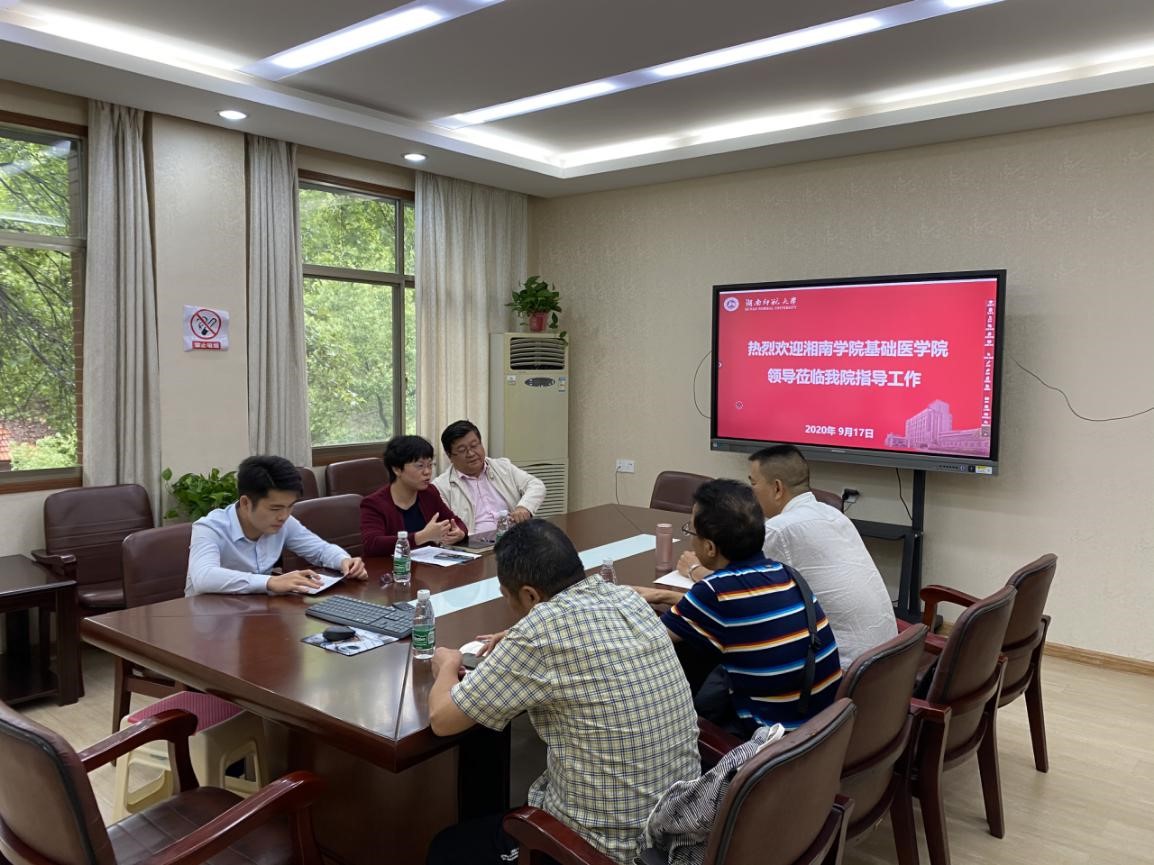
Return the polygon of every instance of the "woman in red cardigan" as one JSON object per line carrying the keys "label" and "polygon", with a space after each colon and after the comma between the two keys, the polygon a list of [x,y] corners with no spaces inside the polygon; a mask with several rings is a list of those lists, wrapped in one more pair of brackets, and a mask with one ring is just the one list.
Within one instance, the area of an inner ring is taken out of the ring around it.
{"label": "woman in red cardigan", "polygon": [[412,547],[430,544],[451,544],[460,542],[468,535],[465,525],[448,507],[435,487],[431,485],[434,450],[430,442],[420,436],[398,436],[387,442],[383,457],[391,482],[363,499],[361,503],[361,531],[365,556],[392,556],[399,531],[407,530]]}

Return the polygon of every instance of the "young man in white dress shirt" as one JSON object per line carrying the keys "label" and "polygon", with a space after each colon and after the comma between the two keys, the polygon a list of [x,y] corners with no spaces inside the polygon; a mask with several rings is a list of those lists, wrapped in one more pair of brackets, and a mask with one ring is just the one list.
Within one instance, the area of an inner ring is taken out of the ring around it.
{"label": "young man in white dress shirt", "polygon": [[[764,553],[766,557],[792,566],[808,581],[825,612],[836,639],[842,668],[846,669],[859,654],[897,635],[897,626],[889,593],[853,522],[838,509],[818,501],[810,490],[809,466],[803,454],[791,445],[776,445],[751,455],[749,481],[766,517]],[[709,574],[692,553],[682,554],[678,570],[698,581]]]}
{"label": "young man in white dress shirt", "polygon": [[546,487],[542,481],[503,458],[488,458],[483,444],[479,429],[469,420],[460,420],[448,425],[441,436],[441,443],[451,462],[451,467],[432,481],[450,509],[464,521],[471,536],[495,531],[498,514],[502,510],[507,510],[514,525],[532,518],[546,496]]}
{"label": "young man in white dress shirt", "polygon": [[271,576],[272,570],[285,548],[314,564],[339,571],[349,578],[363,580],[368,577],[363,561],[335,545],[327,543],[291,516],[292,507],[304,492],[295,466],[285,458],[274,456],[252,456],[241,462],[237,474],[239,501],[225,508],[216,509],[193,524],[185,596],[209,593],[302,593],[322,583],[312,571],[304,569]]}

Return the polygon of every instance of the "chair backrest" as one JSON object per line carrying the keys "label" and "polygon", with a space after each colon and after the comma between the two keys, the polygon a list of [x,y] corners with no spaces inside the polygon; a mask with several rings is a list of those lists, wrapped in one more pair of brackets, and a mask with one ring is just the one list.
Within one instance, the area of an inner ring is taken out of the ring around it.
{"label": "chair backrest", "polygon": [[977,744],[975,737],[982,723],[986,704],[982,695],[995,684],[1002,646],[1013,608],[1016,591],[1012,586],[1005,586],[993,594],[971,605],[962,612],[951,631],[936,668],[927,697],[929,704],[953,706],[946,744],[947,760],[954,749]]}
{"label": "chair backrest", "polygon": [[326,496],[350,494],[366,496],[388,483],[388,474],[382,458],[363,458],[332,463],[325,468]]}
{"label": "chair backrest", "polygon": [[[364,550],[360,527],[360,505],[362,497],[353,493],[298,502],[294,507],[292,513],[304,526],[324,540],[342,547],[352,556],[360,556]],[[310,565],[302,559],[286,550],[284,557],[284,571],[296,570]]]}
{"label": "chair backrest", "polygon": [[1022,680],[1029,678],[1033,650],[1044,635],[1042,619],[1049,591],[1056,572],[1057,556],[1053,554],[1046,554],[1019,569],[1009,579],[1006,585],[1014,587],[1017,591],[1012,612],[1003,644],[1003,651],[1007,656],[1004,680],[1004,689],[1010,691],[1017,690],[1029,683]]}
{"label": "chair backrest", "polygon": [[63,738],[0,703],[0,818],[0,857],[15,865],[114,865],[113,851],[87,775],[76,753]]}
{"label": "chair backrest", "polygon": [[841,793],[854,800],[853,827],[871,827],[888,806],[891,799],[895,765],[906,751],[912,727],[909,702],[912,695],[928,629],[922,623],[907,629],[888,641],[858,656],[842,677],[837,696],[853,699],[858,710],[842,776]]}
{"label": "chair backrest", "polygon": [[302,494],[299,501],[314,499],[319,497],[319,488],[315,472],[310,467],[302,466],[296,466],[297,472],[301,480],[302,486]]}
{"label": "chair backrest", "polygon": [[51,494],[44,502],[45,549],[51,554],[71,553],[77,558],[77,582],[80,587],[93,584],[121,582],[121,543],[130,533],[155,526],[148,491],[135,484],[75,488]]}
{"label": "chair backrest", "polygon": [[810,490],[818,501],[835,508],[839,511],[844,511],[844,502],[841,496],[833,492],[819,489],[812,488]]}
{"label": "chair backrest", "polygon": [[[839,787],[841,770],[852,733],[856,709],[852,701],[843,698],[745,763],[735,775],[720,806],[706,848],[704,865],[793,865],[811,849],[827,827]],[[771,827],[772,843],[766,842]]]}
{"label": "chair backrest", "polygon": [[122,544],[125,602],[126,607],[134,607],[183,597],[187,578],[192,523],[180,523],[172,525],[138,531],[125,538]]}
{"label": "chair backrest", "polygon": [[702,484],[713,479],[707,476],[677,471],[663,471],[656,478],[651,497],[649,508],[686,513],[692,513],[693,495]]}

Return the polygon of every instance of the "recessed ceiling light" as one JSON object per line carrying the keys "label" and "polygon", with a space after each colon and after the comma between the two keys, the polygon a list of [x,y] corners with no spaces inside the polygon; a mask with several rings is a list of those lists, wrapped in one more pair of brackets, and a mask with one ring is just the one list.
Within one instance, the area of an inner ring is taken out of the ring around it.
{"label": "recessed ceiling light", "polygon": [[439,0],[434,6],[418,0],[336,31],[319,37],[246,66],[245,71],[274,81],[307,70],[406,36],[499,3],[504,0]]}
{"label": "recessed ceiling light", "polygon": [[234,121],[240,121],[247,118],[247,114],[238,110],[226,109],[218,112],[218,115],[225,120]]}
{"label": "recessed ceiling light", "polygon": [[425,161],[427,157],[423,154],[419,153],[406,153],[402,157],[409,162],[418,163]]}
{"label": "recessed ceiling light", "polygon": [[971,6],[998,2],[1002,0],[909,0],[888,7],[737,45],[632,71],[550,92],[456,114],[433,121],[439,126],[452,129],[503,119],[650,85],[675,78],[692,75],[792,52],[950,14]]}

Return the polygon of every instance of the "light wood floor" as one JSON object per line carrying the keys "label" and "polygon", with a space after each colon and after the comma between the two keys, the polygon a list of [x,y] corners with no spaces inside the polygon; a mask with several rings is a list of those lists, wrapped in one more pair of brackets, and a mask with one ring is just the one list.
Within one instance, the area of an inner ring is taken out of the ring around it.
{"label": "light wood floor", "polygon": [[[1021,700],[1002,710],[999,716],[1000,755],[1007,828],[1006,839],[994,839],[986,830],[976,764],[973,760],[946,775],[946,801],[952,857],[954,865],[1111,865],[1115,863],[1154,862],[1154,678],[1131,673],[1114,672],[1061,659],[1046,658],[1043,673],[1051,767],[1049,774],[1036,773],[1033,766],[1025,708]],[[68,708],[45,702],[24,708],[28,716],[60,732],[78,749],[103,738],[109,733],[112,696],[112,665],[109,656],[86,647],[84,661],[86,697]],[[846,854],[846,865],[878,865],[897,861],[887,820]],[[544,762],[523,729],[514,748],[514,791],[522,791]],[[113,768],[105,767],[92,774],[94,789],[106,820],[112,816]],[[929,862],[922,843],[921,862]]]}

